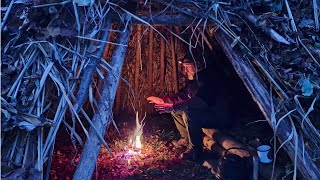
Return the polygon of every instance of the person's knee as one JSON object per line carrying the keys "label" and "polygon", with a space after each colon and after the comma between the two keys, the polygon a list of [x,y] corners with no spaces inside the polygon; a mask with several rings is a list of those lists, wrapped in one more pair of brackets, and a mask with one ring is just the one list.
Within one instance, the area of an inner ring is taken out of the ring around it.
{"label": "person's knee", "polygon": [[171,115],[175,117],[181,117],[182,116],[184,112],[179,110],[177,111],[171,111]]}

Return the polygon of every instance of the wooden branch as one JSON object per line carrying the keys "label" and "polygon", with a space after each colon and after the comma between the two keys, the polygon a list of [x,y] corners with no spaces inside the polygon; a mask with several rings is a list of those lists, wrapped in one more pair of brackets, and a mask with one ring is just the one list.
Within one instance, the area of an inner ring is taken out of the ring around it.
{"label": "wooden branch", "polygon": [[120,111],[121,99],[121,95],[122,83],[120,79],[118,86],[116,94],[115,107],[115,114],[116,114],[118,115]]}
{"label": "wooden branch", "polygon": [[176,94],[178,91],[178,83],[177,70],[176,59],[175,52],[174,39],[172,34],[170,34],[170,41],[172,61],[172,66],[173,70],[172,68],[173,76],[173,89]]}
{"label": "wooden branch", "polygon": [[[152,86],[153,82],[153,29],[151,28],[149,28],[149,39],[148,56],[148,63],[147,67],[148,71],[148,93],[149,95],[153,94],[153,90]],[[151,107],[153,109],[150,105],[149,107]]]}
{"label": "wooden branch", "polygon": [[280,43],[283,43],[289,45],[292,44],[288,41],[282,36],[274,30],[271,28],[267,26],[266,21],[259,21],[257,17],[253,15],[249,14],[245,14],[246,19],[248,20],[252,23],[257,27],[262,29],[262,31],[272,38],[274,40]]}
{"label": "wooden branch", "polygon": [[137,25],[137,29],[136,40],[137,44],[136,45],[136,50],[135,57],[136,55],[135,68],[135,81],[134,86],[135,106],[136,110],[138,108],[139,92],[139,83],[140,69],[139,69],[141,61],[141,35],[142,27],[139,23],[139,25]]}
{"label": "wooden branch", "polygon": [[[148,46],[148,52],[147,69],[147,82],[148,88],[147,93],[150,94],[148,95],[153,94],[153,86],[152,88],[153,82],[153,29],[151,28],[149,28],[148,35],[149,33]],[[145,107],[149,112],[153,112],[153,110],[152,106],[149,106]]]}
{"label": "wooden branch", "polygon": [[197,46],[202,47],[202,42],[201,44],[199,37],[200,39],[198,32],[197,34],[197,30],[195,30],[192,26],[191,29],[192,32],[190,33],[193,33],[194,38],[196,44],[197,42]]}
{"label": "wooden branch", "polygon": [[[97,112],[95,113],[92,121],[97,131],[103,136],[105,135],[106,129],[109,123],[113,105],[117,89],[126,52],[128,46],[116,46],[112,56],[112,60],[110,64],[113,68],[113,71],[108,74],[102,87],[101,96],[98,102]],[[101,147],[101,141],[92,127],[90,127],[89,133],[89,137],[86,142],[82,152],[81,157],[73,178],[75,180],[91,179]],[[131,28],[127,27],[125,32],[121,33],[120,37],[118,39],[118,44],[128,44],[129,39],[130,35],[130,29]]]}
{"label": "wooden branch", "polygon": [[211,44],[206,36],[202,31],[201,28],[198,29],[199,31],[202,36],[202,37],[211,51],[213,50],[213,48]]}
{"label": "wooden branch", "polygon": [[[232,41],[220,30],[216,31],[216,37],[218,41],[222,47],[225,53],[233,64],[233,66],[245,85],[262,112],[268,121],[271,126],[272,126],[270,118],[272,110],[271,107],[271,101],[270,96],[259,76],[255,70],[251,63],[244,59],[231,48]],[[306,151],[304,152],[302,148],[301,141],[299,141],[297,156],[297,166],[301,173],[305,179],[320,179],[320,174],[319,169],[312,160],[308,152]],[[276,135],[281,144],[288,139],[292,128],[292,126],[287,120],[283,120],[279,125]],[[293,162],[295,161],[295,143],[293,139],[284,145],[284,148]]]}
{"label": "wooden branch", "polygon": [[[84,69],[82,78],[77,95],[75,99],[74,107],[77,113],[78,112],[79,112],[86,99],[87,99],[89,87],[92,82],[93,74],[100,59],[92,57],[86,68]],[[104,51],[104,47],[106,46],[106,42],[109,36],[109,31],[111,23],[110,19],[106,19],[105,26],[105,30],[103,35],[101,39],[100,48],[99,48],[97,53],[97,57],[101,57],[102,56]]]}
{"label": "wooden branch", "polygon": [[314,19],[316,29],[319,33],[320,28],[319,21],[319,8],[317,2],[320,2],[316,0],[313,0],[313,5],[314,13],[314,17],[315,21]]}
{"label": "wooden branch", "polygon": [[[222,146],[224,149],[235,148],[242,148],[247,150],[247,149],[244,145],[227,135],[221,132],[214,129],[207,129],[203,128],[203,132],[210,138],[215,142]],[[233,149],[228,152],[239,155],[241,157],[248,157],[251,155],[247,151],[239,149]]]}
{"label": "wooden branch", "polygon": [[[201,18],[194,18],[190,16],[181,14],[176,15],[172,15],[162,14],[157,16],[144,15],[140,15],[136,14],[137,17],[148,23],[152,25],[162,25],[181,26],[188,26],[195,22],[199,22],[197,21]],[[121,21],[118,14],[113,14],[112,17],[113,22],[121,22]],[[132,22],[135,24],[146,24],[137,19],[132,19]],[[211,26],[214,24],[210,22],[205,25],[207,26]],[[199,25],[202,26],[202,25],[203,24]]]}
{"label": "wooden branch", "polygon": [[165,50],[166,52],[165,47],[164,40],[161,36],[160,41],[160,87],[164,87],[165,81]]}
{"label": "wooden branch", "polygon": [[[103,79],[99,78],[98,79],[98,84],[96,89],[95,98],[97,101],[100,97],[100,93],[102,85]],[[111,44],[107,43],[104,49],[104,51],[102,57],[105,61],[108,57],[109,51],[110,45]],[[108,40],[106,41],[111,42],[110,40],[112,36],[112,32],[109,32]],[[100,69],[103,75],[107,74],[106,73],[106,70],[104,69]]]}

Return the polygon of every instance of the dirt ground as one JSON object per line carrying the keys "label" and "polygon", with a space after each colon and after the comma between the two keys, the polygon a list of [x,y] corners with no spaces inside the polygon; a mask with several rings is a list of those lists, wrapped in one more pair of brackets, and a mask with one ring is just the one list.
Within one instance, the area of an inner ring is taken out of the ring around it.
{"label": "dirt ground", "polygon": [[[133,133],[135,117],[122,117],[117,121],[119,133],[112,127],[108,130],[108,134],[105,139],[112,150],[111,154],[107,151],[105,147],[101,147],[101,152],[97,162],[97,167],[94,173],[93,179],[215,179],[208,169],[202,166],[203,163],[181,160],[181,154],[187,149],[174,146],[170,141],[179,139],[178,131],[175,128],[174,123],[171,117],[167,115],[159,115],[161,116],[146,117],[142,140],[143,147],[142,154],[132,157],[126,156],[129,138]],[[76,166],[80,158],[81,152],[81,145],[73,146],[67,133],[61,132],[57,139],[53,159],[51,171],[51,179],[72,179]],[[262,122],[258,124],[250,124],[246,126],[236,128],[231,134],[239,140],[254,148],[260,144],[267,143],[272,138],[267,123]]]}

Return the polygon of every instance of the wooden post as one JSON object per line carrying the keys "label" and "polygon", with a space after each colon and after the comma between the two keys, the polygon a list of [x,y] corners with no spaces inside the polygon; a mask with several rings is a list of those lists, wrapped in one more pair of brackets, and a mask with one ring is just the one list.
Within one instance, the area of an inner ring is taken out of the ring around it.
{"label": "wooden post", "polygon": [[178,91],[178,85],[177,70],[177,66],[175,52],[174,39],[172,34],[170,34],[170,42],[171,50],[172,62],[173,82],[173,89],[174,93],[177,93]]}
{"label": "wooden post", "polygon": [[139,23],[139,25],[137,25],[136,42],[137,42],[136,46],[136,50],[135,57],[136,55],[135,68],[135,74],[134,91],[134,102],[136,110],[138,110],[138,102],[140,97],[139,96],[139,84],[140,68],[139,69],[141,62],[141,33],[142,27]]}
{"label": "wooden post", "polygon": [[[219,43],[222,47],[225,53],[230,60],[233,66],[245,85],[267,120],[272,128],[271,118],[272,108],[271,103],[270,94],[266,89],[258,74],[255,70],[251,63],[244,59],[238,54],[234,50],[231,46],[232,42],[228,36],[220,29],[216,33],[216,38]],[[301,142],[299,139],[296,163],[298,168],[305,179],[320,179],[320,173],[319,168],[315,164],[311,158],[308,152],[303,150]],[[281,144],[289,139],[290,133],[292,129],[292,125],[288,119],[284,119],[279,125],[277,129],[276,135]],[[294,163],[295,161],[295,145],[294,138],[285,143],[284,148],[289,156]]]}
{"label": "wooden post", "polygon": [[[122,83],[120,79],[119,82],[116,94],[115,107],[115,114],[118,115],[119,115],[121,102],[121,95]],[[120,74],[121,76],[121,71]]]}
{"label": "wooden post", "polygon": [[[98,81],[95,95],[95,99],[98,100],[100,97],[100,93],[102,85],[103,79],[98,78]],[[107,43],[104,49],[104,51],[102,57],[105,60],[107,60],[108,57],[110,44],[108,43]],[[107,40],[109,43],[112,36],[112,32],[109,32],[108,40]],[[107,74],[106,73],[106,70],[104,69],[100,69],[103,75]]]}
{"label": "wooden post", "polygon": [[[92,77],[97,65],[100,61],[100,59],[96,58],[90,58],[90,61],[85,70],[80,84],[78,92],[75,99],[74,108],[77,112],[79,112],[86,99],[87,99],[89,87],[92,82]],[[105,41],[107,40],[109,36],[109,32],[108,29],[110,29],[111,21],[110,19],[107,19],[104,27],[106,30],[104,33],[102,39],[101,37],[102,43],[100,43],[100,48],[97,53],[96,55],[99,57],[103,56],[104,48],[106,45]]]}
{"label": "wooden post", "polygon": [[160,38],[160,86],[163,87],[164,87],[165,83],[165,50],[166,52],[165,48],[164,39],[162,38]]}
{"label": "wooden post", "polygon": [[77,166],[73,179],[76,180],[91,179],[95,168],[97,159],[100,152],[101,145],[101,141],[96,133],[95,128],[102,137],[105,135],[106,129],[109,123],[109,119],[111,115],[113,103],[114,101],[118,85],[121,71],[123,64],[126,52],[127,46],[123,46],[129,43],[128,42],[130,35],[130,29],[131,28],[127,27],[125,32],[123,32],[118,39],[118,44],[124,44],[116,46],[112,56],[112,60],[110,64],[114,69],[108,74],[102,87],[101,96],[98,102],[98,107],[92,121],[95,127],[96,128],[90,127],[89,133],[89,137],[86,142],[78,165]]}
{"label": "wooden post", "polygon": [[152,87],[153,79],[153,73],[152,75],[153,71],[153,29],[151,28],[149,28],[149,43],[148,60],[148,87],[149,93],[150,95],[153,91]]}
{"label": "wooden post", "polygon": [[[148,95],[152,95],[154,93],[153,90],[152,83],[153,85],[153,29],[151,28],[149,28],[149,39],[148,56],[148,61],[147,65],[148,75]],[[148,106],[149,113],[153,111],[153,107],[152,106]]]}

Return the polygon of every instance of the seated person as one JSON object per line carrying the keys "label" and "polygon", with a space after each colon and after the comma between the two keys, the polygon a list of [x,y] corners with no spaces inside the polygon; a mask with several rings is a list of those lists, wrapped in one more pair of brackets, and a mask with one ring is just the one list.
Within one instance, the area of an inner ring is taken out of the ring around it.
{"label": "seated person", "polygon": [[194,148],[184,154],[182,158],[194,160],[201,155],[202,150],[202,128],[209,128],[222,129],[230,126],[230,97],[228,96],[226,84],[221,78],[218,73],[212,70],[210,66],[205,68],[203,62],[197,61],[193,61],[190,56],[186,56],[181,61],[188,79],[186,86],[176,94],[162,98],[152,96],[147,98],[148,101],[155,104],[155,109],[161,113],[170,113],[173,115],[177,129],[180,133],[181,139],[177,142],[181,145],[186,145],[190,142]]}

